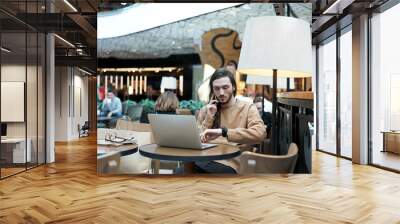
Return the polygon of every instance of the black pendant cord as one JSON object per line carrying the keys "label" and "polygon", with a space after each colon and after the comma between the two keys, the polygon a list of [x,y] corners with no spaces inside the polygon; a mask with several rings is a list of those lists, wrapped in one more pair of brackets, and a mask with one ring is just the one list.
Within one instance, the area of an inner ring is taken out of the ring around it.
{"label": "black pendant cord", "polygon": [[287,83],[287,92],[291,91],[290,90],[290,78],[287,78],[286,82],[287,81],[286,85]]}

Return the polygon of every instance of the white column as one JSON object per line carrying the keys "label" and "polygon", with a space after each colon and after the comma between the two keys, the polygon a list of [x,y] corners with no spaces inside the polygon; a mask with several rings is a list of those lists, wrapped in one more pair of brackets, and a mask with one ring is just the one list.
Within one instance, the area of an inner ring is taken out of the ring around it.
{"label": "white column", "polygon": [[368,164],[368,75],[368,63],[367,59],[368,55],[368,44],[367,40],[368,28],[368,19],[367,15],[363,15],[353,20],[352,29],[352,74],[353,72],[352,81],[352,92],[353,96],[352,105],[352,162],[359,164]]}
{"label": "white column", "polygon": [[46,163],[51,163],[55,162],[55,146],[54,142],[55,132],[55,45],[54,34],[51,33],[46,35],[46,50],[47,48],[46,57],[47,62],[46,67],[46,87],[47,85],[46,92],[46,132]]}
{"label": "white column", "polygon": [[114,85],[114,76],[112,75],[110,75],[110,83],[113,87]]}
{"label": "white column", "polygon": [[140,76],[139,79],[139,95],[143,94],[142,93],[143,87],[143,76]]}
{"label": "white column", "polygon": [[147,77],[145,74],[144,79],[144,91],[146,94],[147,90]]}
{"label": "white column", "polygon": [[179,95],[182,96],[183,94],[183,75],[181,75],[180,74],[178,83],[179,89]]}
{"label": "white column", "polygon": [[135,76],[135,95],[139,94],[138,93],[138,89],[139,85],[138,87],[139,80],[139,76]]}
{"label": "white column", "polygon": [[108,89],[108,77],[109,76],[105,75],[105,80],[104,84],[105,90],[105,97],[106,97]]}

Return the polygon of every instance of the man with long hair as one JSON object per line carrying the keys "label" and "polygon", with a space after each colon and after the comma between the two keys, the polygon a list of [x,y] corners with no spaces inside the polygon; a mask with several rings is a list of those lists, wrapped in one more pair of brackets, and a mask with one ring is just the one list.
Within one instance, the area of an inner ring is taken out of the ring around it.
{"label": "man with long hair", "polygon": [[[259,143],[263,141],[266,135],[264,124],[255,105],[245,102],[240,101],[235,99],[236,91],[236,82],[232,73],[228,70],[223,68],[215,71],[211,77],[209,82],[210,92],[210,100],[208,104],[200,110],[198,118],[198,124],[202,130],[201,139],[202,142],[209,142],[219,138],[225,139],[229,142],[241,143],[241,150],[249,149],[251,145]],[[239,162],[237,157],[236,159],[205,162],[196,162],[196,167],[199,172],[210,173],[237,173],[239,169]]]}

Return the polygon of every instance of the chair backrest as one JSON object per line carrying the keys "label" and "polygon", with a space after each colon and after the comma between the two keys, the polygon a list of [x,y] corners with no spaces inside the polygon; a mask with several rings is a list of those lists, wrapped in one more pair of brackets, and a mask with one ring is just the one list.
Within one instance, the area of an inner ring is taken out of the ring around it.
{"label": "chair backrest", "polygon": [[[140,135],[142,136],[142,140],[139,142],[145,144],[149,144],[154,143],[154,138],[152,132],[151,125],[146,123],[141,123],[123,120],[122,119],[118,119],[120,120],[117,120],[116,129],[119,130],[126,130],[138,132],[144,132]],[[146,135],[149,134],[148,136]]]}
{"label": "chair backrest", "polygon": [[128,107],[127,112],[128,117],[133,121],[136,121],[140,119],[143,109],[143,106],[139,104],[135,105],[133,105]]}
{"label": "chair backrest", "polygon": [[126,115],[127,110],[128,106],[127,107],[128,102],[127,101],[123,101],[125,102],[122,102],[122,114],[125,115]]}
{"label": "chair backrest", "polygon": [[151,125],[146,123],[141,123],[130,121],[125,120],[121,119],[118,119],[116,125],[116,129],[121,130],[128,130],[140,132],[152,132]]}
{"label": "chair backrest", "polygon": [[297,155],[298,153],[298,148],[296,144],[295,143],[291,143],[289,147],[288,152],[286,156],[290,157],[294,155]]}
{"label": "chair backrest", "polygon": [[124,116],[125,114],[126,116],[127,112],[129,106],[133,106],[137,104],[136,102],[127,100],[123,102],[122,105],[122,112]]}
{"label": "chair backrest", "polygon": [[289,147],[287,155],[267,155],[249,152],[245,152],[241,154],[240,161],[240,174],[257,173],[293,173],[297,161],[298,153],[298,148],[295,143],[291,143]]}
{"label": "chair backrest", "polygon": [[188,109],[176,109],[176,114],[179,115],[192,115],[191,111]]}
{"label": "chair backrest", "polygon": [[84,125],[80,128],[83,130],[87,130],[90,129],[90,125],[89,121],[85,121]]}

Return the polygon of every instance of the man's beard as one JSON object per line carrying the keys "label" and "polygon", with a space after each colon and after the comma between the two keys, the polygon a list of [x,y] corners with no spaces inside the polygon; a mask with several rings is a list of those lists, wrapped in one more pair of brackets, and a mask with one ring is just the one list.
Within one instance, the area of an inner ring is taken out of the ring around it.
{"label": "man's beard", "polygon": [[222,105],[224,105],[230,102],[233,96],[233,94],[230,94],[226,102],[221,102]]}

